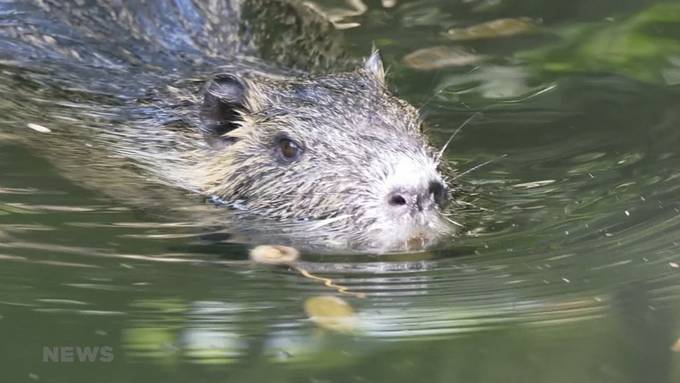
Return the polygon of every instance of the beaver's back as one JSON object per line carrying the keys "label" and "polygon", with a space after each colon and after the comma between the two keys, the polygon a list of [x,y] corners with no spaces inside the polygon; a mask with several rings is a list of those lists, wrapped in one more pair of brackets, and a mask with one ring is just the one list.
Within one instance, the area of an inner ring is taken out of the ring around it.
{"label": "beaver's back", "polygon": [[173,1],[112,1],[100,0],[64,1],[23,0],[0,3],[0,59],[21,62],[23,67],[30,66],[37,68],[57,62],[67,67],[75,65],[112,70],[141,70],[153,73],[163,69],[178,70],[185,68],[208,68],[227,63],[238,64],[241,57],[261,58],[262,62],[275,63],[280,67],[310,71],[332,68],[336,71],[342,63],[343,53],[339,35],[322,15],[297,1],[273,0]]}
{"label": "beaver's back", "polygon": [[[141,167],[155,167],[159,161],[169,168],[191,165],[190,153],[204,144],[193,123],[203,83],[217,71],[257,72],[280,76],[316,71],[332,66],[342,67],[345,62],[340,36],[323,16],[295,1],[230,0],[218,1],[114,1],[100,0],[57,1],[21,0],[0,3],[0,94],[1,132],[13,135],[58,166],[67,177],[108,194],[139,197],[148,194],[142,187],[155,192],[150,176],[139,177]],[[41,135],[26,129],[28,123],[47,126],[53,133]],[[159,199],[154,196],[145,199],[150,201]]]}

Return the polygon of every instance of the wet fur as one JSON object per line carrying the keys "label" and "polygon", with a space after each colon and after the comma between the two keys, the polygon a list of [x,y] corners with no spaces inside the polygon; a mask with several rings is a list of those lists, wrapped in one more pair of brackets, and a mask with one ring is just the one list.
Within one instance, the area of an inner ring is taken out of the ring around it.
{"label": "wet fur", "polygon": [[[311,243],[317,240],[333,247],[384,250],[407,249],[411,228],[421,228],[423,245],[429,245],[452,232],[441,211],[436,210],[398,222],[384,209],[385,195],[394,182],[394,173],[400,171],[401,177],[426,175],[446,182],[447,167],[439,162],[438,152],[430,147],[422,131],[417,109],[390,94],[386,86],[383,67],[377,54],[352,71],[333,74],[315,74],[290,67],[274,66],[248,53],[234,53],[225,58],[213,57],[207,62],[192,65],[179,72],[158,71],[162,60],[137,67],[107,66],[99,52],[98,63],[86,63],[88,39],[81,39],[84,53],[55,58],[48,55],[39,65],[49,82],[19,68],[33,62],[4,67],[6,84],[0,91],[37,108],[54,133],[29,142],[54,159],[54,163],[89,187],[116,195],[153,196],[144,201],[163,205],[164,201],[154,186],[158,183],[222,201],[228,209],[216,209],[234,229],[261,229],[267,234],[271,225],[280,224],[282,235]],[[217,132],[206,131],[204,96],[215,76],[228,73],[242,83],[245,91],[234,109],[233,129]],[[302,143],[304,153],[296,163],[284,165],[275,160],[273,138],[283,133]],[[34,83],[42,99],[63,99],[60,104],[37,104],[30,90],[24,95],[16,89]],[[1,38],[34,49],[36,38],[26,39],[19,29]],[[49,10],[69,24],[72,10],[67,6]],[[140,32],[133,19],[118,18],[118,23],[130,22],[130,31]],[[86,100],[98,93],[98,101],[82,104],[80,91]],[[114,50],[110,62],[127,60]],[[244,216],[263,219],[246,226]],[[212,42],[197,42],[217,53]],[[84,30],[107,24],[82,24]],[[56,51],[54,47],[40,45],[45,52]],[[223,60],[229,62],[209,69],[211,64]],[[236,52],[254,49],[236,47]],[[67,83],[71,93],[63,91]],[[14,52],[0,52],[3,57]],[[211,38],[201,33],[200,39]]]}

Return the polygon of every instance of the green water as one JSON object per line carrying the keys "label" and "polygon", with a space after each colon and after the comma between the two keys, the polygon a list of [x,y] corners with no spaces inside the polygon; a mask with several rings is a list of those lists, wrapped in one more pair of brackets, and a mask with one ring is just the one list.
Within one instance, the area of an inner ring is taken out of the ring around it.
{"label": "green water", "polygon": [[[393,4],[328,1],[317,4],[340,24],[353,56],[367,55],[373,42],[382,50],[393,88],[425,112],[428,134],[440,146],[463,121],[479,111],[447,150],[448,157],[463,171],[486,161],[496,160],[462,178],[474,207],[462,214],[463,235],[434,253],[371,255],[303,255],[299,267],[367,296],[363,298],[340,292],[289,267],[256,266],[248,261],[248,245],[224,243],[221,230],[182,219],[162,208],[117,199],[78,180],[72,167],[55,163],[36,142],[43,136],[25,127],[26,116],[40,116],[40,108],[30,107],[20,88],[2,92],[0,140],[0,381],[9,382],[382,382],[680,382],[680,353],[672,351],[680,332],[680,2],[629,1],[397,1]],[[320,295],[338,295],[353,307],[350,330],[334,331],[313,322],[305,311],[305,300]],[[533,27],[516,35],[453,41],[447,31],[493,20],[528,17]],[[479,56],[467,64],[423,68],[403,59],[414,51],[441,46]],[[72,350],[68,347],[106,350],[90,361],[45,356],[45,352]],[[2,11],[0,27],[21,15]],[[21,144],[16,135],[33,135],[33,145]],[[0,78],[10,84],[7,69]]]}

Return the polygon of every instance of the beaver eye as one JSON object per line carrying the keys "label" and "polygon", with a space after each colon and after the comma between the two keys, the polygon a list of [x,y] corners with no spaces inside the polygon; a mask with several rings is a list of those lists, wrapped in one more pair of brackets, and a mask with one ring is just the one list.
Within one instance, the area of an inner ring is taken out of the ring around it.
{"label": "beaver eye", "polygon": [[291,162],[299,158],[302,152],[301,146],[294,141],[288,138],[279,138],[277,144],[277,149],[279,156],[283,161],[287,162]]}

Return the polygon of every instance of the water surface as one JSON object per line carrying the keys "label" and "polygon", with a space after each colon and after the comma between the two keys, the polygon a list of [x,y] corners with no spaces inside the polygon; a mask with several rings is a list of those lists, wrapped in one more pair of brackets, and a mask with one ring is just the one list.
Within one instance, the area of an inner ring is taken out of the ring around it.
{"label": "water surface", "polygon": [[[4,381],[32,381],[416,382],[674,382],[680,380],[679,355],[672,348],[680,336],[680,160],[677,149],[680,145],[680,4],[676,2],[632,1],[434,1],[316,2],[343,31],[353,57],[366,56],[373,42],[382,49],[394,89],[425,112],[429,136],[441,146],[461,123],[477,112],[446,153],[462,172],[488,160],[494,161],[462,177],[471,207],[460,214],[464,234],[431,253],[373,255],[304,253],[296,267],[255,265],[248,260],[249,245],[230,243],[224,229],[194,221],[177,212],[188,206],[202,206],[208,215],[215,208],[172,191],[159,191],[180,202],[171,206],[118,198],[91,187],[81,176],[89,164],[57,161],[37,144],[46,135],[26,127],[33,120],[57,132],[62,125],[84,123],[67,120],[74,105],[115,107],[116,100],[105,96],[125,84],[93,83],[90,89],[43,95],[13,77],[17,65],[3,58],[0,136],[0,330]],[[305,312],[305,300],[322,295],[341,296],[356,313],[342,331],[322,327]],[[111,347],[114,360],[85,362],[44,361],[44,347]],[[176,1],[185,18],[184,27],[164,32],[162,42],[187,51],[187,57],[201,56],[181,37],[201,22],[187,1]],[[509,18],[504,28],[518,28],[515,34],[455,39],[471,25]],[[161,76],[172,66],[191,71],[169,57],[149,55],[148,67],[133,82]],[[50,67],[36,64],[22,69],[26,79],[49,82]],[[41,106],[64,109],[63,121],[41,121]],[[20,15],[6,10],[0,13],[0,27],[11,25]],[[427,56],[422,60],[423,52],[448,52],[443,64]],[[314,277],[326,278],[350,290],[344,293]],[[143,56],[144,40],[129,42]],[[150,26],[170,24],[147,15]]]}

